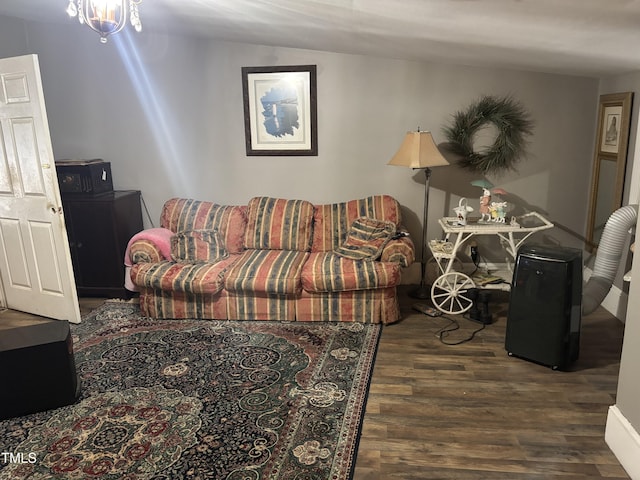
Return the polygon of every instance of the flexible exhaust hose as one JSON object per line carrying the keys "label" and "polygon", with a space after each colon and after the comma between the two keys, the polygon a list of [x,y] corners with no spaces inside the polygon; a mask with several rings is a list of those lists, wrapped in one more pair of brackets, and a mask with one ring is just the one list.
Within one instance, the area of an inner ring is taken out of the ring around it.
{"label": "flexible exhaust hose", "polygon": [[582,314],[587,315],[593,312],[602,302],[609,292],[618,270],[623,248],[628,234],[628,230],[636,224],[638,213],[638,205],[627,205],[615,211],[606,222],[598,247],[592,275],[583,289],[582,302]]}

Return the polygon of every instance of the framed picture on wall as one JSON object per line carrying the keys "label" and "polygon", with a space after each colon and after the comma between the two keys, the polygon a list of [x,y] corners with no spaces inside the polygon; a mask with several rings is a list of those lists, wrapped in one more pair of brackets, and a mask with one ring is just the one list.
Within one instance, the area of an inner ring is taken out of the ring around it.
{"label": "framed picture on wall", "polygon": [[297,156],[303,155],[316,156],[318,151],[317,136],[317,94],[316,65],[302,65],[304,66],[252,67],[242,67],[242,74],[246,153],[250,156],[278,156],[282,155]]}
{"label": "framed picture on wall", "polygon": [[616,155],[624,150],[625,156],[628,141],[631,109],[631,97],[629,93],[620,94],[602,95],[600,99],[600,104],[598,124],[599,131],[598,148],[600,154],[611,154]]}
{"label": "framed picture on wall", "polygon": [[600,133],[601,151],[602,152],[617,154],[619,147],[620,134],[621,128],[620,128],[622,117],[622,106],[611,106],[609,107],[605,107],[603,115],[603,127]]}
{"label": "framed picture on wall", "polygon": [[598,125],[596,133],[596,141],[592,171],[592,175],[589,210],[587,221],[586,240],[586,249],[591,252],[598,246],[606,221],[613,212],[622,205],[626,168],[627,154],[633,96],[632,92],[617,93],[601,95],[598,114]]}

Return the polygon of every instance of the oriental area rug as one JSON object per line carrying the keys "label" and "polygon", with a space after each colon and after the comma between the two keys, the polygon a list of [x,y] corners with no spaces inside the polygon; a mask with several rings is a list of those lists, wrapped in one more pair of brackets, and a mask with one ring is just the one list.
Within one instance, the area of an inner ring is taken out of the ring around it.
{"label": "oriental area rug", "polygon": [[197,320],[158,320],[142,317],[137,305],[123,302],[107,302],[71,328],[74,342],[75,361],[83,392],[75,404],[0,422],[0,452],[10,452],[21,462],[0,462],[0,479],[152,479],[156,480],[201,479],[253,480],[272,479],[338,480],[351,478],[371,375],[381,329],[380,325],[320,322],[248,322]]}

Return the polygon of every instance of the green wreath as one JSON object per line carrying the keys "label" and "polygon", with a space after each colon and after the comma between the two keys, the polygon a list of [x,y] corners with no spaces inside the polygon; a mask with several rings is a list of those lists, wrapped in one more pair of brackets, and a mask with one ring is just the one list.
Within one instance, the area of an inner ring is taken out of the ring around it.
{"label": "green wreath", "polygon": [[[520,157],[524,155],[527,143],[527,136],[531,135],[533,130],[533,123],[528,113],[521,104],[510,97],[499,98],[491,96],[484,96],[465,111],[454,114],[453,123],[443,129],[449,143],[449,149],[460,156],[459,165],[463,168],[484,174],[500,172],[506,170],[515,169],[515,164]],[[498,131],[497,137],[492,145],[483,151],[475,152],[473,146],[474,136],[479,129],[489,123],[494,125]]]}

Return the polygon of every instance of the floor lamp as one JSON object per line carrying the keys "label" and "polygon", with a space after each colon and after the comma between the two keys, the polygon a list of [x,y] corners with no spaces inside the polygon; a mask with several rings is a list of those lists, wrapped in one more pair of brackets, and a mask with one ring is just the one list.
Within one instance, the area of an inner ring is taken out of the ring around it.
{"label": "floor lamp", "polygon": [[429,186],[432,167],[450,165],[438,150],[430,131],[418,131],[414,132],[407,132],[407,133],[398,151],[388,163],[388,165],[402,166],[414,169],[423,169],[425,173],[425,182],[424,205],[423,220],[421,266],[421,283],[417,289],[408,293],[414,298],[423,299],[430,299],[430,292],[426,282],[427,242],[427,229]]}

